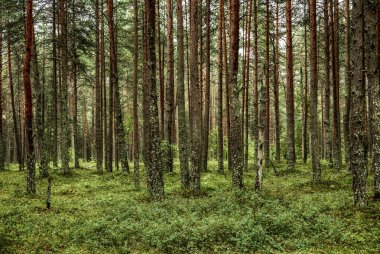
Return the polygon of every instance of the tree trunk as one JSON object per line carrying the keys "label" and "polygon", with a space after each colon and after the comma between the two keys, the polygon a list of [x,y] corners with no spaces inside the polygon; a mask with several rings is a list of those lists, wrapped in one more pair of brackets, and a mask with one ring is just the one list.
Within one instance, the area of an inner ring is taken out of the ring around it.
{"label": "tree trunk", "polygon": [[332,34],[332,65],[333,87],[333,139],[332,137],[333,143],[333,161],[335,169],[341,169],[341,145],[340,122],[340,101],[339,96],[340,98],[339,91],[340,87],[339,82],[339,51],[338,32],[339,34],[338,28],[339,22],[338,18],[339,8],[339,0],[334,0],[334,11],[332,11],[332,7],[333,3],[330,3],[330,7],[331,15],[333,15],[332,28],[331,32]]}
{"label": "tree trunk", "polygon": [[351,57],[350,46],[351,42],[350,27],[350,0],[345,0],[345,19],[346,17],[345,38],[345,110],[343,127],[344,129],[345,155],[345,159],[347,171],[350,172],[350,158],[349,154],[350,154],[349,148],[350,142],[349,138],[350,134],[349,132],[350,112],[350,106],[351,82],[350,76],[351,70]]}
{"label": "tree trunk", "polygon": [[[88,129],[87,110],[87,101],[85,96],[83,92],[82,94],[82,133],[83,141],[82,146],[83,156],[83,160],[87,161],[88,163],[91,159],[91,155],[88,151],[90,146],[91,148],[91,141],[89,147],[88,135]],[[98,137],[97,128],[95,131],[95,143]],[[98,99],[98,98],[95,94],[95,103],[97,102],[96,99]],[[96,121],[96,115],[95,117],[95,123]],[[96,122],[95,124],[95,129],[96,127]],[[97,151],[98,150],[96,150],[95,155]],[[101,132],[100,135],[101,137]]]}
{"label": "tree trunk", "polygon": [[57,43],[56,32],[57,34],[56,25],[57,13],[56,6],[56,2],[57,1],[53,0],[52,4],[53,14],[52,40],[52,68],[52,76],[53,98],[53,108],[52,112],[53,116],[53,127],[52,150],[52,158],[54,167],[58,167],[58,143],[59,145],[58,139],[59,141],[58,132],[58,93],[57,82],[58,84],[57,75]]}
{"label": "tree trunk", "polygon": [[23,76],[25,99],[26,129],[28,142],[27,147],[27,193],[33,195],[36,193],[35,172],[35,159],[34,152],[33,129],[33,122],[32,95],[30,75],[31,58],[32,48],[32,40],[33,20],[33,16],[32,12],[33,6],[32,0],[27,0],[26,20],[25,31],[25,60],[23,68]]}
{"label": "tree trunk", "polygon": [[95,124],[96,134],[96,141],[95,139],[96,147],[96,152],[97,171],[100,175],[103,170],[103,131],[102,114],[103,110],[102,107],[102,83],[100,77],[100,46],[99,23],[99,0],[95,0],[95,59],[95,78],[96,100]]}
{"label": "tree trunk", "polygon": [[316,0],[310,0],[310,62],[311,66],[310,71],[311,71],[310,80],[310,128],[311,150],[312,167],[313,175],[313,181],[317,182],[321,181],[321,173],[319,157],[318,130],[318,80],[317,82],[318,74],[317,49],[316,9]]}
{"label": "tree trunk", "polygon": [[352,53],[352,69],[351,78],[352,82],[351,97],[350,128],[350,139],[351,143],[350,151],[351,167],[353,175],[353,182],[354,204],[357,206],[362,207],[367,206],[368,203],[366,189],[367,167],[367,161],[365,149],[365,138],[366,134],[365,129],[365,121],[364,110],[366,106],[365,103],[365,76],[363,71],[365,67],[365,53],[364,49],[365,45],[364,30],[364,0],[353,0],[352,19]]}
{"label": "tree trunk", "polygon": [[190,102],[191,106],[192,114],[192,120],[191,127],[192,125],[191,140],[191,163],[190,172],[191,186],[192,190],[195,194],[200,192],[200,188],[201,184],[200,182],[201,160],[201,148],[202,144],[201,133],[201,124],[200,97],[195,95],[199,94],[199,83],[198,54],[198,21],[199,17],[198,12],[199,11],[198,4],[198,0],[191,0],[190,3],[190,54],[189,58],[190,68],[190,84],[192,97]]}
{"label": "tree trunk", "polygon": [[238,83],[238,67],[239,35],[239,13],[240,5],[239,0],[232,0],[229,7],[229,12],[231,16],[230,23],[230,62],[231,66],[230,73],[230,78],[229,82],[231,94],[231,127],[230,132],[231,154],[231,166],[233,186],[235,187],[242,188],[243,186],[243,151],[241,122],[240,100],[239,98],[242,90]]}
{"label": "tree trunk", "polygon": [[[128,162],[128,145],[126,141],[126,137],[124,125],[123,120],[123,115],[121,106],[120,95],[118,84],[118,79],[116,73],[115,88],[115,111],[116,123],[116,128],[115,133],[117,142],[116,145],[116,149],[115,153],[120,155],[120,160],[123,173],[124,172],[130,173],[130,170]],[[115,61],[115,72],[117,72],[117,67]]]}
{"label": "tree trunk", "polygon": [[258,128],[259,118],[258,96],[258,33],[257,12],[257,0],[254,0],[254,122],[253,126],[254,132],[254,165],[256,165],[256,171],[260,169],[258,167],[259,163],[258,152],[259,136],[259,132]]}
{"label": "tree trunk", "polygon": [[[143,53],[142,69],[143,89],[143,118],[143,152],[145,167],[149,170],[151,162],[151,153],[152,149],[151,146],[150,121],[150,109],[149,96],[150,90],[148,81],[148,48],[147,25],[147,14],[146,9],[143,14],[143,45],[142,49]],[[145,6],[148,4],[145,0]]]}
{"label": "tree trunk", "polygon": [[72,100],[73,106],[72,118],[73,138],[74,163],[74,168],[80,168],[79,161],[79,149],[78,126],[78,75],[77,64],[78,58],[76,50],[76,40],[77,42],[76,33],[76,23],[75,16],[76,18],[75,12],[76,14],[75,5],[75,0],[73,0],[71,4],[72,4],[72,30],[74,31],[72,39],[72,47],[71,51],[72,57],[72,61],[71,72],[73,84],[73,102]]}
{"label": "tree trunk", "polygon": [[203,160],[202,165],[202,170],[207,171],[208,154],[209,140],[210,115],[210,77],[211,73],[210,52],[211,41],[210,34],[210,0],[206,0],[206,50],[206,56],[205,63],[206,67],[205,84],[205,108],[204,112],[203,131],[203,146],[202,153],[203,151],[202,160]]}
{"label": "tree trunk", "polygon": [[[307,131],[308,127],[308,65],[309,57],[308,59],[307,38],[307,25],[306,20],[305,20],[304,31],[304,37],[305,57],[305,61],[304,65],[305,71],[305,79],[304,86],[301,92],[303,94],[302,103],[302,122],[303,120],[302,127],[302,158],[305,164],[307,162],[308,152],[308,146],[309,148]],[[307,10],[307,3],[305,2],[304,8],[304,12],[305,18],[306,19],[308,13]],[[301,76],[302,78],[302,74],[301,72]],[[301,71],[302,73],[302,68]]]}
{"label": "tree trunk", "polygon": [[286,54],[287,84],[286,101],[287,123],[287,161],[288,169],[294,170],[295,162],[295,147],[294,136],[295,138],[294,129],[294,92],[293,69],[293,63],[292,40],[292,7],[291,0],[286,0]]}
{"label": "tree trunk", "polygon": [[329,11],[329,3],[332,4],[328,0],[324,0],[324,53],[325,57],[324,66],[325,77],[324,92],[324,132],[325,130],[324,137],[324,153],[325,151],[324,157],[329,163],[332,167],[332,146],[330,118],[330,89],[331,85],[330,78],[330,35],[329,16],[330,18]]}
{"label": "tree trunk", "polygon": [[373,169],[372,170],[374,174],[374,199],[379,200],[380,198],[380,0],[377,0],[377,35],[376,39],[377,43],[377,85],[374,85],[374,97],[375,95],[374,104],[374,127],[373,132],[374,136],[373,141],[373,162],[372,160]]}
{"label": "tree trunk", "polygon": [[250,72],[250,66],[251,44],[251,37],[252,5],[252,0],[250,0],[249,3],[248,23],[247,32],[247,50],[246,59],[247,57],[246,64],[247,62],[246,70],[246,74],[245,95],[245,152],[244,156],[245,162],[244,161],[245,169],[248,170],[249,144],[249,92]]}
{"label": "tree trunk", "polygon": [[270,14],[269,7],[269,0],[266,0],[266,26],[265,24],[266,35],[265,68],[266,69],[265,76],[266,97],[266,113],[265,122],[264,143],[265,165],[265,167],[269,167],[270,153],[269,128],[270,128],[270,91],[269,87],[270,81],[270,73],[269,44],[269,29],[270,31],[269,22],[269,18]]}
{"label": "tree trunk", "polygon": [[60,11],[61,33],[61,49],[62,73],[61,96],[61,156],[63,172],[65,174],[71,174],[71,171],[69,167],[70,155],[69,147],[70,141],[70,136],[68,110],[68,79],[67,81],[68,73],[68,68],[67,45],[67,34],[66,11],[66,0],[60,0]]}
{"label": "tree trunk", "polygon": [[109,109],[108,116],[108,125],[107,148],[106,150],[108,154],[106,164],[106,170],[111,173],[113,169],[113,144],[114,138],[113,134],[114,130],[114,93],[115,79],[116,77],[114,68],[115,60],[115,53],[116,55],[114,44],[115,41],[114,38],[113,11],[113,0],[107,0],[108,20],[109,20],[108,24],[110,41],[109,46],[110,55],[109,88],[109,94],[108,105]]}
{"label": "tree trunk", "polygon": [[101,0],[101,4],[100,21],[101,25],[100,26],[100,62],[101,66],[100,75],[100,79],[102,90],[102,98],[103,96],[102,106],[103,112],[102,110],[103,130],[103,155],[105,167],[108,160],[107,145],[108,140],[107,139],[108,134],[107,129],[107,102],[106,81],[106,77],[105,56],[105,32],[104,25],[105,27],[104,16],[104,2],[105,1]]}
{"label": "tree trunk", "polygon": [[227,152],[228,154],[228,168],[230,171],[231,159],[231,153],[230,134],[231,125],[230,116],[230,97],[229,80],[230,82],[229,76],[229,72],[227,54],[227,38],[226,29],[227,31],[226,24],[226,19],[223,14],[222,21],[223,19],[223,46],[225,73],[225,85],[226,115],[227,128],[228,146]]}
{"label": "tree trunk", "polygon": [[218,120],[217,118],[218,124],[218,173],[223,174],[224,172],[224,147],[223,141],[224,143],[223,136],[223,27],[224,5],[224,0],[219,0],[219,5],[218,28],[218,83]]}
{"label": "tree trunk", "polygon": [[167,25],[166,23],[167,31],[167,71],[166,94],[166,104],[165,127],[165,135],[167,146],[165,149],[166,154],[165,157],[165,169],[172,173],[173,169],[173,147],[172,149],[173,141],[173,132],[172,125],[173,127],[174,105],[174,58],[173,25],[173,21],[172,0],[166,0],[166,11]]}
{"label": "tree trunk", "polygon": [[158,51],[158,67],[159,71],[160,93],[160,121],[161,119],[160,126],[160,131],[161,139],[164,140],[165,132],[165,126],[164,128],[165,122],[165,86],[164,82],[165,78],[164,71],[164,60],[163,53],[164,55],[163,49],[164,45],[162,45],[161,34],[161,25],[160,6],[160,2],[162,1],[157,1],[157,33],[158,37],[157,41]]}
{"label": "tree trunk", "polygon": [[279,97],[279,0],[276,0],[276,38],[275,55],[275,59],[274,88],[274,100],[275,116],[275,120],[276,152],[276,160],[278,163],[281,159],[281,153],[280,140],[281,136],[280,123]]}
{"label": "tree trunk", "polygon": [[[257,191],[262,189],[262,174],[264,166],[265,161],[264,154],[264,135],[265,131],[266,99],[267,101],[266,90],[263,80],[261,80],[259,108],[259,112],[257,126],[258,127],[257,134],[258,135],[257,140],[258,141],[257,146],[256,176],[255,181],[255,190]],[[265,78],[263,74],[263,79]]]}
{"label": "tree trunk", "polygon": [[184,38],[183,15],[183,7],[182,0],[177,0],[177,40],[178,44],[177,59],[177,85],[178,83],[177,92],[178,116],[179,144],[179,153],[180,165],[181,183],[183,188],[188,190],[190,182],[189,170],[188,153],[188,131],[186,111],[185,98],[185,84],[184,77],[185,73],[184,50]]}
{"label": "tree trunk", "polygon": [[[0,171],[6,170],[5,169],[5,161],[6,155],[4,134],[3,121],[2,123],[3,117],[3,113],[2,102],[3,104],[2,98],[3,94],[2,89],[2,78],[0,78],[0,125]],[[2,60],[2,42],[3,44],[2,30],[0,33],[0,77],[2,77],[2,67],[3,69]],[[2,26],[2,18],[0,18],[0,26]]]}
{"label": "tree trunk", "polygon": [[148,170],[148,190],[151,199],[157,201],[164,199],[164,186],[162,164],[160,145],[161,141],[160,136],[159,125],[156,84],[156,63],[155,40],[155,23],[156,19],[155,12],[155,0],[146,0],[147,29],[148,59],[148,75],[149,95],[150,117],[150,126],[151,144],[152,150],[150,159],[151,163],[150,167]]}
{"label": "tree trunk", "polygon": [[138,0],[134,0],[134,68],[133,99],[133,117],[134,121],[133,138],[133,149],[134,171],[134,185],[137,190],[141,189],[140,188],[139,162],[139,131],[138,98],[138,52],[139,54],[138,45]]}
{"label": "tree trunk", "polygon": [[374,92],[377,81],[377,61],[376,54],[372,53],[375,51],[376,47],[376,0],[370,0],[365,2],[365,35],[366,41],[365,45],[366,59],[366,75],[367,85],[368,107],[368,152],[369,158],[373,159],[373,148],[374,132],[374,128],[376,128],[374,121],[374,115],[376,111],[374,111],[374,104],[376,101],[376,96]]}

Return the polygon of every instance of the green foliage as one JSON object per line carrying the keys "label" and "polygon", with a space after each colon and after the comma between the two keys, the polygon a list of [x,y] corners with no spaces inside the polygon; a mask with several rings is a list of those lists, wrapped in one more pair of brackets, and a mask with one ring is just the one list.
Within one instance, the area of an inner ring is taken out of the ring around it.
{"label": "green foliage", "polygon": [[46,179],[37,178],[37,196],[33,199],[25,195],[25,172],[20,172],[12,165],[8,171],[0,173],[0,253],[173,253],[331,253],[376,253],[380,247],[380,203],[372,203],[367,210],[356,210],[352,205],[351,176],[344,173],[330,170],[323,164],[325,182],[316,185],[310,182],[311,172],[309,165],[299,164],[295,171],[289,172],[285,171],[285,163],[276,165],[277,170],[281,173],[281,177],[275,177],[272,170],[264,172],[264,190],[258,194],[252,190],[254,175],[251,162],[249,171],[245,173],[245,189],[239,191],[232,189],[230,175],[220,175],[215,172],[217,163],[213,161],[209,162],[210,172],[202,174],[202,187],[206,195],[196,198],[185,197],[181,190],[178,169],[178,161],[174,161],[175,173],[165,175],[166,199],[160,203],[148,203],[145,186],[138,193],[133,186],[132,175],[117,173],[99,175],[95,173],[95,164],[82,162],[84,169],[74,171],[72,177],[63,177],[60,172],[53,172],[52,210],[45,210],[45,194],[47,183]]}

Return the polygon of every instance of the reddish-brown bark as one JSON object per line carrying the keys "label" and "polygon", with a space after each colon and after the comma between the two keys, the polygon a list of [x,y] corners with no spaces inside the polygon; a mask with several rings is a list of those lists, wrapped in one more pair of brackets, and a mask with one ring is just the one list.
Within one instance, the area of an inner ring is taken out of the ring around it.
{"label": "reddish-brown bark", "polygon": [[27,150],[27,192],[30,194],[36,194],[35,175],[35,160],[34,153],[33,130],[33,107],[31,83],[30,75],[32,44],[33,17],[32,14],[32,0],[27,0],[26,11],[25,38],[25,59],[23,69],[23,77],[25,100],[25,106],[27,141],[28,139]]}

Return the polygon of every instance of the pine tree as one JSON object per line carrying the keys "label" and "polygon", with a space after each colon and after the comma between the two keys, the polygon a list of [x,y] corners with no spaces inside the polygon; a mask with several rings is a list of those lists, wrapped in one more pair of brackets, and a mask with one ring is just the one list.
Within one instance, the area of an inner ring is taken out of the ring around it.
{"label": "pine tree", "polygon": [[364,110],[366,106],[365,103],[365,77],[363,71],[365,67],[365,56],[364,49],[365,45],[364,30],[364,0],[353,0],[352,19],[352,66],[351,81],[352,79],[351,100],[350,125],[350,150],[351,166],[353,177],[354,204],[359,207],[366,206],[368,202],[366,189],[367,169],[367,161],[365,147],[365,121]]}
{"label": "pine tree", "polygon": [[[3,68],[2,59],[2,53],[3,53],[2,49],[3,37],[3,32],[1,28],[0,33],[0,171],[6,170],[5,169],[5,156],[6,154],[5,150],[5,146],[3,122],[3,109],[2,105],[3,101],[2,98],[3,94],[2,81],[2,73]],[[2,18],[0,18],[0,28],[2,25]],[[1,10],[0,15],[2,12]]]}
{"label": "pine tree", "polygon": [[333,129],[332,133],[333,149],[333,164],[336,169],[341,169],[341,142],[340,119],[340,95],[339,88],[340,90],[339,79],[339,43],[338,28],[339,22],[338,18],[339,10],[339,0],[334,0],[334,4],[332,1],[330,4],[330,13],[333,17],[332,22],[332,27],[331,31],[332,37],[332,67],[333,89]]}
{"label": "pine tree", "polygon": [[374,84],[373,95],[374,93],[374,111],[373,122],[374,120],[373,127],[374,125],[373,132],[373,153],[372,170],[374,174],[374,199],[379,200],[380,198],[380,1],[378,0],[377,3],[377,30],[376,28],[377,33],[376,37],[377,49],[377,84]]}
{"label": "pine tree", "polygon": [[68,71],[67,40],[67,32],[66,13],[67,9],[65,0],[60,0],[60,18],[61,36],[60,34],[61,58],[62,73],[61,80],[61,110],[60,115],[61,123],[61,156],[63,173],[67,175],[72,173],[69,166],[70,156],[69,143],[70,145],[70,136],[68,110]]}
{"label": "pine tree", "polygon": [[156,21],[155,0],[146,0],[145,10],[147,17],[147,58],[148,72],[147,81],[149,88],[150,124],[150,135],[151,149],[150,167],[148,167],[148,190],[151,199],[157,201],[164,199],[164,185],[162,165],[161,152],[160,146],[161,142],[159,126],[157,98],[156,85],[156,59],[155,38],[156,30],[155,23]]}
{"label": "pine tree", "polygon": [[182,0],[176,0],[177,12],[177,41],[178,45],[177,54],[177,93],[178,115],[179,147],[180,170],[182,187],[185,189],[189,188],[190,180],[189,172],[188,149],[189,142],[188,141],[188,131],[186,111],[185,98],[185,71],[184,48],[184,40],[183,11],[183,7]]}
{"label": "pine tree", "polygon": [[134,170],[134,184],[136,189],[140,189],[139,161],[139,153],[140,155],[139,146],[139,128],[138,105],[138,52],[139,54],[138,45],[138,1],[134,0],[134,68],[133,99],[133,117],[134,121],[133,136],[133,148]]}
{"label": "pine tree", "polygon": [[95,78],[96,100],[96,114],[95,118],[96,138],[95,142],[96,144],[96,155],[97,169],[98,173],[102,173],[103,169],[103,134],[102,111],[103,113],[102,104],[102,83],[100,77],[100,43],[99,20],[99,0],[95,0]]}
{"label": "pine tree", "polygon": [[273,91],[274,95],[274,99],[275,117],[275,127],[276,147],[276,161],[280,162],[281,156],[281,151],[280,140],[281,136],[280,121],[279,97],[279,35],[279,0],[276,0],[276,33],[275,38],[276,36],[275,49],[275,60],[274,87]]}
{"label": "pine tree", "polygon": [[287,123],[287,163],[289,169],[293,170],[295,165],[295,147],[294,118],[294,92],[293,69],[293,53],[292,46],[293,48],[292,39],[292,5],[291,0],[287,0],[286,3],[286,60],[287,80],[286,101]]}
{"label": "pine tree", "polygon": [[33,0],[27,0],[26,12],[25,33],[25,60],[23,68],[23,78],[25,98],[26,106],[25,104],[26,126],[27,138],[28,142],[27,147],[27,193],[33,195],[36,193],[35,172],[35,162],[33,132],[33,122],[32,93],[30,76],[30,72],[32,49],[33,11]]}
{"label": "pine tree", "polygon": [[232,0],[229,6],[230,20],[230,62],[231,66],[229,78],[230,78],[229,83],[231,94],[231,130],[229,141],[231,144],[231,163],[232,179],[234,187],[243,188],[243,152],[241,120],[240,99],[240,95],[242,90],[240,85],[238,83],[238,67],[239,35],[239,13],[240,5],[239,0]]}
{"label": "pine tree", "polygon": [[324,110],[323,115],[324,123],[324,158],[329,161],[331,167],[332,163],[332,146],[330,116],[331,107],[330,98],[330,86],[331,88],[330,75],[331,71],[330,70],[330,41],[329,10],[329,4],[331,5],[330,1],[324,0],[324,57],[325,55],[324,68],[325,79],[324,86]]}
{"label": "pine tree", "polygon": [[165,159],[166,164],[164,168],[170,172],[174,171],[173,170],[173,147],[172,149],[173,141],[173,130],[174,104],[174,53],[173,30],[173,21],[172,0],[166,0],[166,14],[167,22],[166,26],[167,30],[167,39],[166,37],[167,45],[167,60],[166,58],[167,72],[166,93],[165,100],[166,104],[165,127],[165,138],[167,143]]}
{"label": "pine tree", "polygon": [[[219,49],[218,56],[218,116],[217,120],[218,130],[218,172],[222,174],[224,171],[224,164],[223,133],[223,27],[224,5],[224,0],[219,0],[219,5],[218,28],[218,51]],[[182,0],[177,0],[180,1]]]}
{"label": "pine tree", "polygon": [[319,147],[318,140],[319,142],[318,133],[318,116],[317,112],[318,104],[318,84],[317,80],[318,74],[317,49],[317,41],[316,18],[316,0],[310,0],[310,59],[311,67],[310,69],[311,73],[310,78],[310,127],[311,155],[312,161],[313,181],[318,182],[321,180],[321,172],[319,158]]}
{"label": "pine tree", "polygon": [[199,93],[200,87],[199,81],[198,56],[198,23],[199,15],[198,0],[190,0],[190,54],[189,58],[190,70],[190,88],[191,98],[190,103],[192,112],[190,125],[192,130],[191,135],[191,160],[190,171],[191,187],[192,191],[196,194],[200,192],[200,188],[201,184],[200,180],[201,166],[201,148],[202,144],[201,133],[201,121],[200,96],[195,96]]}

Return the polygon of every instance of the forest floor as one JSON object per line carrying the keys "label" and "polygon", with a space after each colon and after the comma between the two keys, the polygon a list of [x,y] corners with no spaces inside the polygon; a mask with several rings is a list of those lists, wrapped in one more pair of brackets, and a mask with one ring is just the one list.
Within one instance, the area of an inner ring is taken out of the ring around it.
{"label": "forest floor", "polygon": [[[126,175],[119,172],[98,175],[95,171],[95,163],[82,163],[83,168],[75,170],[72,176],[66,178],[58,171],[53,171],[52,210],[45,210],[45,200],[47,179],[37,178],[37,194],[33,199],[25,194],[25,172],[18,172],[16,166],[12,165],[8,171],[0,172],[0,253],[380,253],[380,202],[370,201],[368,209],[360,210],[352,206],[352,176],[344,171],[333,170],[323,165],[323,182],[316,185],[311,182],[311,167],[299,162],[295,171],[289,172],[284,164],[275,164],[280,176],[274,174],[273,167],[264,171],[263,189],[259,194],[253,191],[254,172],[244,172],[245,189],[241,191],[232,189],[230,174],[222,175],[216,173],[216,162],[209,162],[209,172],[202,174],[202,187],[205,195],[198,197],[188,197],[180,189],[178,162],[175,172],[165,174],[166,200],[160,203],[148,203],[144,181],[140,192],[133,189],[132,174]],[[368,191],[372,190],[372,176],[368,180]]]}

